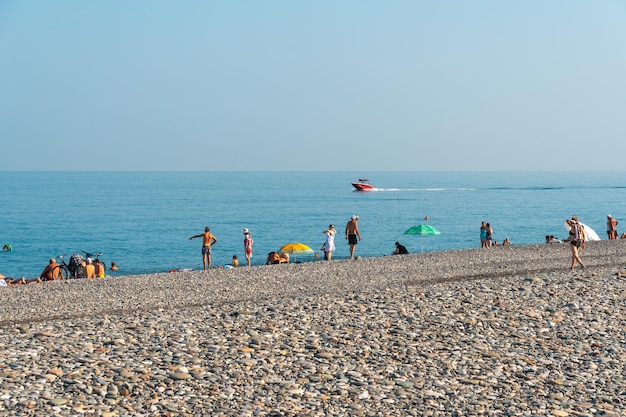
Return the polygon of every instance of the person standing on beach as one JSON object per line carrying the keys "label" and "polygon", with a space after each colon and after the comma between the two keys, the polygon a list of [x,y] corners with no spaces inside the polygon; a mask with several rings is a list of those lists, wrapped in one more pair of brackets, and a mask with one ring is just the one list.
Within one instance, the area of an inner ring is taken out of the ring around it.
{"label": "person standing on beach", "polygon": [[330,261],[332,258],[332,254],[335,249],[334,236],[335,238],[336,231],[333,224],[330,224],[327,230],[323,232],[326,236],[326,241],[324,245],[325,260]]}
{"label": "person standing on beach", "polygon": [[211,246],[215,244],[217,240],[214,235],[210,234],[210,229],[207,225],[204,230],[204,233],[193,236],[188,239],[190,240],[202,237],[203,239],[203,244],[201,252],[203,259],[203,267],[205,271],[211,268],[211,255],[212,251]]}
{"label": "person standing on beach", "polygon": [[244,235],[244,249],[248,267],[252,266],[251,265],[252,250],[253,240],[249,231],[246,227],[242,231]]}
{"label": "person standing on beach", "polygon": [[346,239],[350,246],[350,259],[353,260],[354,256],[355,249],[358,241],[362,240],[360,233],[358,229],[358,224],[359,216],[355,215],[352,215],[350,220],[347,224],[345,230]]}
{"label": "person standing on beach", "polygon": [[487,225],[485,221],[482,221],[481,223],[480,232],[480,236],[481,248],[484,248],[488,246],[486,246],[487,238],[487,231],[488,233]]}
{"label": "person standing on beach", "polygon": [[575,271],[574,270],[575,265],[577,261],[583,269],[585,268],[579,255],[579,250],[584,240],[582,229],[582,226],[580,225],[576,216],[574,216],[570,219],[567,219],[566,222],[570,228],[569,237],[572,252],[571,271]]}
{"label": "person standing on beach", "polygon": [[616,240],[618,235],[618,233],[616,227],[618,223],[619,222],[615,219],[609,214],[608,216],[607,214],[607,231],[608,239],[611,240]]}
{"label": "person standing on beach", "polygon": [[489,223],[486,223],[487,230],[486,241],[486,247],[490,248],[492,245],[492,238],[493,230],[490,225]]}

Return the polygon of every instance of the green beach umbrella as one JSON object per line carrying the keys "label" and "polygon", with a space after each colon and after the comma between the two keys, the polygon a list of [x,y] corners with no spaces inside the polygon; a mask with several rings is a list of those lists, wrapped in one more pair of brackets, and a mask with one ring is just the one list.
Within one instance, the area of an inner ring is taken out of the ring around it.
{"label": "green beach umbrella", "polygon": [[[423,224],[419,224],[421,225],[414,226],[408,229],[404,233],[405,235],[424,236],[428,236],[439,235],[442,233],[434,227],[429,225]],[[422,243],[421,249],[423,253],[423,241]]]}
{"label": "green beach umbrella", "polygon": [[423,224],[419,224],[421,225],[414,226],[406,230],[403,234],[410,235],[417,235],[426,236],[435,235],[439,235],[442,233],[434,227],[429,225]]}

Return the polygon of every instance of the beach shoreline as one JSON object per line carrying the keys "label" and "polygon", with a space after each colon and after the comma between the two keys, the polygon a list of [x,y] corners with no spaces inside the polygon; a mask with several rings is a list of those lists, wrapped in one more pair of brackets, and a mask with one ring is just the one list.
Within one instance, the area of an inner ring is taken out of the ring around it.
{"label": "beach shoreline", "polygon": [[0,315],[0,415],[56,413],[60,415],[375,415],[620,415],[625,410],[626,380],[623,375],[626,347],[623,343],[626,279],[618,274],[626,266],[625,241],[590,242],[582,253],[587,269],[570,272],[569,244],[515,246],[338,261],[119,277],[105,280],[56,282],[5,288],[0,295],[4,308]]}
{"label": "beach shoreline", "polygon": [[[7,288],[3,298],[4,311],[0,311],[0,325],[16,321],[15,311],[21,311],[19,321],[42,320],[41,310],[46,311],[45,320],[78,317],[82,315],[149,310],[157,308],[179,308],[315,294],[359,291],[365,289],[376,289],[406,285],[426,285],[438,282],[487,279],[491,277],[518,276],[532,274],[569,272],[570,254],[569,244],[561,243],[472,249],[390,256],[331,261],[230,268],[226,269],[214,268],[209,271],[196,270],[183,272],[119,276],[102,279],[57,281]],[[626,241],[601,241],[588,243],[582,255],[589,272],[626,266]]]}

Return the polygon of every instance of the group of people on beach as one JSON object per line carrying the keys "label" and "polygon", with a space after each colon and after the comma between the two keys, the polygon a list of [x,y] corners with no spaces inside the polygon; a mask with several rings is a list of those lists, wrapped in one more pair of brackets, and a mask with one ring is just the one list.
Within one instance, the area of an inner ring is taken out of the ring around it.
{"label": "group of people on beach", "polygon": [[[579,251],[583,249],[586,241],[584,226],[579,222],[577,216],[565,220],[570,230],[569,237],[565,240],[570,242],[572,252],[571,271],[578,264],[584,268]],[[57,280],[60,267],[55,258],[51,258],[39,277],[29,280],[24,278],[18,279],[7,278],[0,274],[0,286],[18,285],[47,280]],[[210,231],[210,227],[206,226],[203,233],[189,237],[189,241],[198,238],[202,238],[202,246],[201,251],[204,271],[211,268],[211,261],[212,247],[219,241]],[[345,237],[350,247],[350,259],[355,259],[355,252],[357,244],[362,238],[358,227],[359,215],[352,215],[345,228]],[[334,239],[337,231],[332,223],[322,233],[327,237],[320,250],[324,251],[324,259],[330,261],[336,248]],[[95,262],[89,257],[82,262],[85,272],[85,278],[104,278],[105,268],[96,258]],[[482,221],[480,229],[480,236],[481,248],[488,248],[499,245],[493,238],[493,229],[488,222]],[[245,259],[249,268],[251,264],[253,241],[250,231],[246,228],[242,230],[244,237],[243,242]],[[266,264],[290,263],[289,253],[269,252]],[[609,241],[618,239],[617,225],[618,221],[609,214],[607,218],[607,234]],[[396,241],[393,255],[409,254],[408,249]],[[546,239],[546,243],[560,243],[561,241],[550,234]],[[232,263],[226,267],[235,267],[239,265],[238,255],[233,255]],[[505,246],[512,244],[507,236],[501,245]],[[116,263],[112,261],[110,270],[118,270]],[[7,251],[13,249],[8,245],[4,245],[3,250]],[[626,238],[626,232],[620,238]]]}
{"label": "group of people on beach", "polygon": [[[218,240],[210,231],[210,227],[206,225],[204,232],[190,237],[189,241],[198,238],[202,238],[202,246],[201,251],[203,263],[203,269],[207,270],[211,269],[212,261],[211,262],[212,246],[216,244]],[[350,247],[350,259],[354,259],[355,250],[358,243],[362,238],[358,226],[359,215],[352,215],[345,228],[345,237]],[[323,234],[326,235],[326,239],[321,249],[324,253],[324,259],[328,261],[332,260],[332,255],[335,250],[335,244],[334,239],[337,232],[333,224],[330,224]],[[249,230],[245,227],[242,231],[244,238],[243,242],[244,250],[244,255],[246,259],[247,266],[251,267],[252,250],[254,241]],[[272,264],[289,263],[290,259],[288,253],[282,252],[270,252],[265,264]],[[226,267],[235,267],[239,265],[237,255],[233,255],[233,262]]]}

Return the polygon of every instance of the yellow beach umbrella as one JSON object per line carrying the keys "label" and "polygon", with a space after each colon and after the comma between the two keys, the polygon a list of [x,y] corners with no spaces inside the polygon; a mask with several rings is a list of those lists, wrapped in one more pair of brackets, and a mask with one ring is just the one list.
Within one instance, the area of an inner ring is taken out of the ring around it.
{"label": "yellow beach umbrella", "polygon": [[[280,253],[288,253],[293,255],[304,254],[311,254],[315,252],[309,247],[305,244],[301,243],[289,243],[282,246],[279,250]],[[296,257],[294,255],[294,262]]]}

